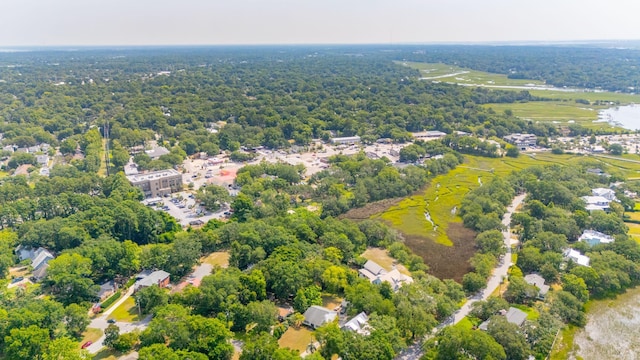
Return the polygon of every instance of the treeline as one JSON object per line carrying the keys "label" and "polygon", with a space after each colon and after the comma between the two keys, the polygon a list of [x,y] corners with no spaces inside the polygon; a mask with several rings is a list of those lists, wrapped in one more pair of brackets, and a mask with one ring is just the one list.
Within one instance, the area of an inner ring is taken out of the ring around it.
{"label": "treeline", "polygon": [[463,198],[460,208],[460,212],[464,225],[478,233],[475,240],[478,252],[469,260],[474,270],[464,275],[462,280],[464,289],[467,293],[472,294],[485,287],[488,279],[499,260],[505,253],[504,239],[501,230],[503,230],[502,217],[506,212],[506,208],[511,202],[515,194],[514,187],[506,180],[495,176],[491,181],[470,192]]}
{"label": "treeline", "polygon": [[[81,137],[96,125],[100,130],[108,120],[111,139],[126,148],[143,144],[157,133],[172,146],[178,142],[187,155],[203,151],[215,156],[220,149],[233,152],[244,146],[288,147],[292,144],[307,145],[314,138],[327,139],[335,134],[339,136],[360,135],[364,142],[372,142],[379,138],[407,141],[411,138],[409,132],[435,129],[450,133],[456,129],[495,137],[514,132],[533,132],[545,137],[552,129],[494,112],[479,105],[489,103],[532,101],[539,100],[526,92],[474,89],[445,84],[436,84],[419,80],[417,71],[394,63],[388,54],[372,48],[362,49],[362,56],[352,57],[346,48],[335,51],[312,48],[254,49],[211,49],[173,50],[163,53],[151,50],[102,52],[57,53],[7,54],[0,55],[0,63],[6,64],[20,62],[20,67],[0,67],[0,76],[7,81],[0,83],[1,120],[0,130],[4,135],[4,144],[48,143],[55,146],[72,138],[66,145],[80,144],[82,150],[94,150]],[[97,163],[92,155],[85,158],[86,169],[93,172]],[[161,71],[171,71],[159,76]]]}
{"label": "treeline", "polygon": [[404,55],[406,60],[437,63],[439,62],[482,71],[506,75],[510,78],[540,80],[557,87],[572,87],[625,92],[635,92],[640,85],[640,77],[636,70],[640,63],[640,51],[633,49],[621,49],[590,47],[533,46],[434,46],[422,48],[423,52]]}

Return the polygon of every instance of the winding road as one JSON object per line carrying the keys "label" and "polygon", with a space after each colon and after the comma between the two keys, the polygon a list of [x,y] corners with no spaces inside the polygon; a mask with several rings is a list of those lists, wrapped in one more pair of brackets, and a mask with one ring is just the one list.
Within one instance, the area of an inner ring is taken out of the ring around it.
{"label": "winding road", "polygon": [[[445,326],[457,324],[459,322],[470,313],[472,306],[476,301],[485,300],[498,288],[506,276],[511,265],[511,239],[512,235],[510,227],[511,219],[512,215],[524,200],[527,194],[522,194],[515,197],[512,202],[507,208],[507,212],[503,215],[502,224],[504,228],[503,233],[503,237],[506,248],[506,253],[503,259],[493,271],[491,276],[488,281],[485,289],[467,300],[467,301],[454,315],[453,321],[449,322]],[[420,342],[409,347],[395,358],[398,360],[417,360],[421,358],[423,354]]]}

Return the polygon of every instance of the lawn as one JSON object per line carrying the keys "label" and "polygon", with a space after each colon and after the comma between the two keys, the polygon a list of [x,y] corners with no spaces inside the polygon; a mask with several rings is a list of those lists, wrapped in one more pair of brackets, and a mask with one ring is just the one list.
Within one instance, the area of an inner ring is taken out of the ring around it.
{"label": "lawn", "polygon": [[343,299],[339,297],[332,295],[323,295],[322,298],[323,303],[322,306],[330,310],[334,310],[342,304]]}
{"label": "lawn", "polygon": [[109,317],[114,319],[117,321],[130,322],[134,322],[139,320],[138,311],[137,307],[135,305],[135,300],[133,296],[127,298],[124,302],[113,311]]}
{"label": "lawn", "polygon": [[640,224],[630,223],[625,223],[629,229],[628,235],[629,234],[636,242],[640,243]]}
{"label": "lawn", "polygon": [[299,350],[301,354],[306,351],[309,344],[314,341],[312,332],[306,328],[302,327],[296,330],[294,327],[290,327],[282,336],[278,341],[279,346],[282,348],[288,348],[294,350]]}
{"label": "lawn", "polygon": [[[593,125],[593,121],[598,119],[598,109],[607,108],[603,106],[598,107],[571,102],[555,101],[546,101],[542,102],[507,103],[495,104],[488,104],[483,106],[491,108],[500,114],[506,110],[511,110],[515,116],[536,121],[556,121],[566,124],[566,121],[571,120],[582,123],[582,125]],[[607,123],[596,123],[597,126],[608,126]]]}
{"label": "lawn", "polygon": [[461,329],[465,329],[470,330],[474,327],[474,325],[470,320],[469,318],[465,316],[461,321],[454,325],[454,327]]}
{"label": "lawn", "polygon": [[539,318],[540,314],[534,308],[523,305],[515,304],[511,305],[511,306],[523,311],[523,312],[527,313],[527,320],[535,320]]}
{"label": "lawn", "polygon": [[87,328],[85,332],[83,332],[82,336],[83,338],[79,345],[80,346],[88,341],[95,342],[100,338],[103,334],[102,330],[95,328]]}
{"label": "lawn", "polygon": [[211,265],[215,267],[219,267],[224,268],[228,267],[229,263],[229,256],[230,258],[229,252],[225,251],[220,251],[222,252],[214,252],[209,255],[201,260],[202,263],[206,263]]}
{"label": "lawn", "polygon": [[113,350],[105,348],[104,348],[94,355],[92,359],[95,360],[115,360],[119,358],[120,353],[117,352]]}
{"label": "lawn", "polygon": [[368,248],[361,256],[366,259],[371,260],[375,262],[389,272],[393,269],[393,265],[396,264],[396,268],[403,274],[411,276],[411,272],[406,269],[406,267],[401,264],[397,263],[397,260],[390,256],[386,249],[376,248]]}

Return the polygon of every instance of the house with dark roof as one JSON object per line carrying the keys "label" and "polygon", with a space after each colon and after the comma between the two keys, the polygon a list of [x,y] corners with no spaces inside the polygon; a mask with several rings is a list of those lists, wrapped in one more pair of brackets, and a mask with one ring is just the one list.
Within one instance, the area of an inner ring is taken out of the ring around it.
{"label": "house with dark roof", "polygon": [[313,329],[315,329],[321,326],[326,323],[331,322],[337,317],[338,313],[334,311],[329,310],[321,306],[313,305],[307,309],[303,315],[305,319],[303,322],[303,324]]}

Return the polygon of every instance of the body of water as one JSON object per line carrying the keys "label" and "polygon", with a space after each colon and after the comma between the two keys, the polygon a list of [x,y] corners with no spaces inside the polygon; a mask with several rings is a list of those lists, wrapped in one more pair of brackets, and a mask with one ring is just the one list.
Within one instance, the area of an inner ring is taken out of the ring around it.
{"label": "body of water", "polygon": [[630,104],[632,105],[620,106],[611,108],[600,111],[598,122],[608,122],[613,125],[619,126],[631,130],[636,130],[640,129],[640,104]]}
{"label": "body of water", "polygon": [[579,356],[585,360],[618,359],[623,360],[631,360],[640,359],[640,287],[629,291],[613,300],[598,301],[590,307],[587,317],[587,325],[576,333],[574,340],[574,353],[569,359],[575,359]]}

